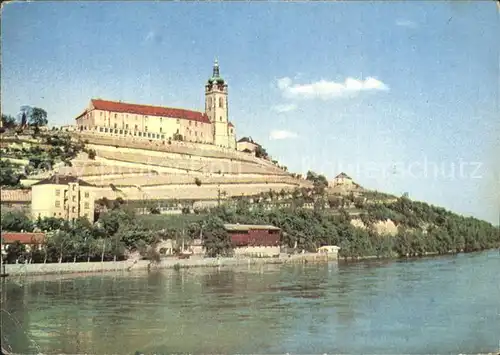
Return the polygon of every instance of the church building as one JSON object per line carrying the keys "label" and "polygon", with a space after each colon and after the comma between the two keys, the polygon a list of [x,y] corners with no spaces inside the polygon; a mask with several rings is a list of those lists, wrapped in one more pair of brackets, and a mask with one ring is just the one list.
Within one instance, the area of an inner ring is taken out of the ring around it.
{"label": "church building", "polygon": [[205,86],[205,112],[174,108],[128,103],[98,99],[91,99],[89,106],[76,119],[77,129],[82,132],[116,137],[163,141],[182,141],[209,144],[231,149],[236,149],[236,134],[234,125],[228,120],[228,85],[220,75],[217,59],[214,64],[212,76],[208,80]]}

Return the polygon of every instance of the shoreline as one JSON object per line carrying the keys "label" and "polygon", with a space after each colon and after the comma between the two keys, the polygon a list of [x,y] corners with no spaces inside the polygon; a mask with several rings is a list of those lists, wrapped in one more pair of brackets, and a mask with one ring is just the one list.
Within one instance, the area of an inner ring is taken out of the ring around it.
{"label": "shoreline", "polygon": [[327,254],[310,253],[287,255],[282,255],[274,258],[234,257],[206,258],[199,255],[188,259],[166,258],[157,263],[146,260],[134,260],[98,262],[90,262],[35,264],[1,264],[5,269],[6,277],[2,277],[2,280],[7,280],[12,277],[46,275],[67,275],[71,277],[93,274],[124,272],[167,270],[171,269],[175,270],[193,268],[214,268],[240,266],[300,264],[311,263],[329,263],[334,262],[338,264],[365,262],[384,262],[416,260],[466,254],[494,251],[496,248],[477,251],[467,252],[449,252],[444,254],[434,253],[427,253],[423,255],[413,256],[376,256],[342,257],[337,254]]}
{"label": "shoreline", "polygon": [[232,258],[228,257],[214,258],[193,257],[188,259],[166,258],[157,263],[152,262],[148,260],[128,260],[124,261],[61,263],[37,264],[2,264],[5,268],[5,273],[9,275],[2,279],[7,280],[11,277],[45,275],[81,275],[105,273],[122,272],[149,271],[166,269],[205,268],[275,264],[319,263],[338,262],[338,258],[337,254],[328,255],[313,253],[307,253],[287,256],[282,256],[275,258]]}

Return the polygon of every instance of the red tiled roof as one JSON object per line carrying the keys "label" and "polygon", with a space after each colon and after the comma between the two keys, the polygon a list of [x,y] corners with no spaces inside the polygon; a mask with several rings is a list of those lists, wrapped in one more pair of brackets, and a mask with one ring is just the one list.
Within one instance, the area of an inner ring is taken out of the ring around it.
{"label": "red tiled roof", "polygon": [[44,242],[45,238],[45,234],[43,233],[2,233],[1,235],[2,241],[2,243],[7,244],[11,244],[15,242],[15,241],[19,241],[23,244],[40,244]]}
{"label": "red tiled roof", "polygon": [[206,123],[210,123],[208,116],[204,113],[196,111],[181,109],[164,107],[145,105],[134,104],[96,99],[92,99],[91,102],[95,109],[115,112],[119,112],[153,116],[157,116],[177,118]]}

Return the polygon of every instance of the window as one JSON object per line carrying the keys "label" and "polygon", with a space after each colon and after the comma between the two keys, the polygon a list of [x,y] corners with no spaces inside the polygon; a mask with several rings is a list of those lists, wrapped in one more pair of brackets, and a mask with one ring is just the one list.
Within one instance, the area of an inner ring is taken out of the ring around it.
{"label": "window", "polygon": [[127,123],[125,126],[126,131],[127,129],[128,131],[129,126]]}
{"label": "window", "polygon": [[221,96],[219,99],[219,107],[222,108],[223,106],[223,99]]}
{"label": "window", "polygon": [[162,121],[162,117],[160,117],[160,124]]}
{"label": "window", "polygon": [[197,133],[199,132],[195,131],[195,135],[197,138]]}
{"label": "window", "polygon": [[189,121],[189,125],[191,126],[192,125],[192,121]]}
{"label": "window", "polygon": [[75,202],[76,202],[76,196],[72,196],[72,201]]}
{"label": "window", "polygon": [[114,127],[116,130],[117,126],[117,123],[114,123]]}
{"label": "window", "polygon": [[136,136],[137,134],[137,132],[134,132],[133,135]]}
{"label": "window", "polygon": [[151,138],[151,133],[148,133],[147,136],[149,138]]}
{"label": "window", "polygon": [[123,132],[124,131],[120,129],[119,132],[119,134],[122,134]]}
{"label": "window", "polygon": [[162,128],[160,126],[160,133],[162,133]]}
{"label": "window", "polygon": [[116,130],[115,128],[114,133],[117,134],[118,132],[117,128]]}
{"label": "window", "polygon": [[56,189],[55,194],[56,196],[60,196],[61,191],[59,190],[61,189]]}
{"label": "window", "polygon": [[76,185],[73,185],[72,188],[74,192],[76,189]]}
{"label": "window", "polygon": [[222,116],[220,116],[220,121],[222,121]]}
{"label": "window", "polygon": [[178,118],[176,122],[178,123],[176,124],[180,124],[180,120]]}
{"label": "window", "polygon": [[197,127],[198,126],[196,120],[195,123],[195,127]]}
{"label": "window", "polygon": [[161,139],[165,139],[165,135],[162,134],[161,137]]}
{"label": "window", "polygon": [[85,198],[89,198],[90,195],[89,192],[85,192],[84,195]]}
{"label": "window", "polygon": [[201,132],[201,137],[203,137],[203,132]]}
{"label": "window", "polygon": [[115,113],[114,117],[117,118],[117,114]]}
{"label": "window", "polygon": [[145,132],[149,131],[148,130],[148,127],[146,125],[145,127]]}
{"label": "window", "polygon": [[103,132],[103,128],[101,126],[99,129],[99,132]]}
{"label": "window", "polygon": [[76,212],[76,208],[74,205],[72,208],[72,212],[75,213]]}
{"label": "window", "polygon": [[101,110],[100,114],[101,118],[103,116],[103,112]]}
{"label": "window", "polygon": [[142,132],[138,132],[138,136],[141,137],[142,137]]}
{"label": "window", "polygon": [[135,130],[138,130],[138,125],[135,125]]}
{"label": "window", "polygon": [[86,202],[84,204],[84,209],[89,209],[89,204],[90,203]]}
{"label": "window", "polygon": [[58,208],[59,208],[61,204],[60,201],[55,201],[55,207]]}

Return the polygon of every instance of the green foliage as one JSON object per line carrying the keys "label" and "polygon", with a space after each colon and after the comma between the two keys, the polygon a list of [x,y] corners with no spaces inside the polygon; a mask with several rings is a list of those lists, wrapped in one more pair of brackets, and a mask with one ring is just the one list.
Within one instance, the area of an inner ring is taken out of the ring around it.
{"label": "green foliage", "polygon": [[6,253],[5,261],[8,263],[15,263],[17,259],[21,262],[22,262],[25,256],[26,252],[26,246],[20,242],[18,241],[13,242],[15,243],[9,244],[6,248]]}
{"label": "green foliage", "polygon": [[258,145],[255,150],[255,155],[257,158],[261,158],[265,159],[269,156],[267,152],[262,146]]}
{"label": "green foliage", "polygon": [[36,127],[46,126],[48,123],[47,116],[47,112],[41,108],[35,107],[30,110],[30,111],[28,123],[30,125]]}
{"label": "green foliage", "polygon": [[20,211],[9,211],[3,212],[2,210],[1,217],[1,228],[3,231],[16,232],[22,232],[20,231],[28,232],[32,232],[34,227],[32,222],[27,215]]}
{"label": "green foliage", "polygon": [[89,149],[88,152],[88,158],[92,160],[94,160],[96,156],[96,151],[92,149]]}
{"label": "green foliage", "polygon": [[212,257],[223,256],[232,256],[232,247],[230,238],[223,226],[223,221],[219,218],[214,216],[210,216],[203,224],[203,228],[202,232],[203,238],[203,243],[206,250],[208,256]]}
{"label": "green foliage", "polygon": [[19,186],[20,181],[24,176],[19,170],[16,165],[8,160],[0,160],[0,186]]}
{"label": "green foliage", "polygon": [[2,114],[1,116],[2,126],[7,129],[11,129],[16,127],[17,126],[15,117],[8,115]]}
{"label": "green foliage", "polygon": [[314,172],[310,171],[308,171],[306,175],[306,180],[310,180],[313,184],[313,188],[314,194],[318,195],[322,195],[325,191],[328,186],[328,182],[325,176],[324,175],[320,175]]}

